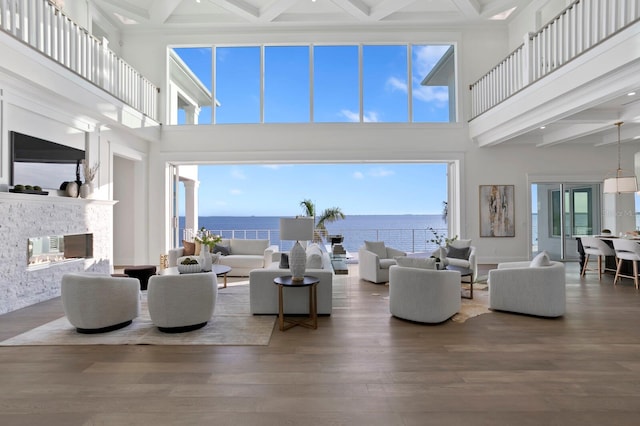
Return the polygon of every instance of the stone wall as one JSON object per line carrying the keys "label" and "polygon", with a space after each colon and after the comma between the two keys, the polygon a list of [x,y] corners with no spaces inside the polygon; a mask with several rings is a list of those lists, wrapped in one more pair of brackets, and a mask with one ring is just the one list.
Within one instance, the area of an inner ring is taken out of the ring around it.
{"label": "stone wall", "polygon": [[[3,219],[0,223],[0,314],[18,309],[59,296],[62,275],[68,272],[88,271],[106,273],[112,273],[113,231],[113,201],[88,200],[63,197],[20,194],[0,192],[0,215]],[[28,238],[56,235],[83,234],[93,233],[93,259],[76,259],[44,266],[40,265],[28,268],[27,249]]]}

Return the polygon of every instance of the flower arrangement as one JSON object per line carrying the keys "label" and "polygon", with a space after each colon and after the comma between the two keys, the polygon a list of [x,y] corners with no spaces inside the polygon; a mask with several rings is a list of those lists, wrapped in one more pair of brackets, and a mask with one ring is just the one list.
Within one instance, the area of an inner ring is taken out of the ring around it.
{"label": "flower arrangement", "polygon": [[207,245],[211,251],[212,247],[223,239],[220,235],[214,235],[203,226],[197,233],[196,238],[195,236],[195,241],[203,245]]}
{"label": "flower arrangement", "polygon": [[83,172],[85,180],[85,183],[90,183],[93,181],[97,174],[97,172],[99,168],[99,163],[95,163],[93,166],[89,166],[86,160],[84,160],[83,163]]}
{"label": "flower arrangement", "polygon": [[427,241],[430,243],[434,243],[441,247],[444,241],[445,245],[449,245],[452,241],[454,241],[459,237],[456,235],[451,238],[446,237],[444,234],[440,234],[438,231],[431,227],[427,228],[433,235],[435,237]]}

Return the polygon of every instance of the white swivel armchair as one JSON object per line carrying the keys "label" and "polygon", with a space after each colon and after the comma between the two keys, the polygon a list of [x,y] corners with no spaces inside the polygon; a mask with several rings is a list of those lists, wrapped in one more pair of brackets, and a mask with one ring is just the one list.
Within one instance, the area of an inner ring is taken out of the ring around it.
{"label": "white swivel armchair", "polygon": [[358,250],[359,257],[358,261],[360,278],[375,283],[385,283],[389,281],[389,267],[396,264],[395,257],[400,256],[406,256],[406,253],[397,249],[385,246],[384,242],[379,242],[365,241],[365,245]]}
{"label": "white swivel armchair", "polygon": [[461,277],[458,271],[427,269],[395,265],[390,267],[389,296],[390,313],[396,317],[417,322],[430,323],[441,323],[456,314],[461,309]]}
{"label": "white swivel armchair", "polygon": [[488,279],[489,291],[489,309],[547,317],[558,317],[564,315],[566,302],[565,277],[565,267],[561,262],[549,261],[547,266],[532,266],[533,262],[510,262],[498,264],[498,269],[490,270]]}
{"label": "white swivel armchair", "polygon": [[[446,265],[451,265],[470,269],[473,273],[474,281],[478,276],[477,259],[475,246],[471,245],[472,240],[468,239],[452,240],[447,247],[443,247],[433,252],[433,255],[443,260]],[[468,248],[467,256],[454,257],[453,252],[461,253]]]}

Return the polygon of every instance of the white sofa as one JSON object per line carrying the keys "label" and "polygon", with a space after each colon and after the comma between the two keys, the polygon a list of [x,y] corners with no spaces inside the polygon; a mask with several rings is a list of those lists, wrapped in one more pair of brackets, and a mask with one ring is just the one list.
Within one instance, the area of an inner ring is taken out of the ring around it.
{"label": "white sofa", "polygon": [[551,261],[548,266],[531,266],[532,262],[526,261],[522,262],[508,262],[498,264],[498,269],[490,270],[488,279],[489,293],[489,309],[547,317],[556,317],[564,315],[566,302],[565,275],[565,266],[560,262]]}
{"label": "white sofa", "polygon": [[218,288],[216,275],[211,273],[191,273],[176,275],[154,275],[149,279],[148,290],[148,309],[152,321],[161,332],[175,333],[191,331],[205,326],[212,316],[214,311]]}
{"label": "white sofa", "polygon": [[[270,265],[273,261],[274,253],[278,253],[278,246],[274,245],[269,246],[269,240],[265,239],[223,239],[219,244],[230,248],[230,254],[226,256],[220,256],[217,263],[228,266],[232,268],[227,276],[240,277],[248,276],[253,269],[263,268]],[[181,262],[184,257],[184,247],[179,247],[174,249],[170,249],[168,255],[168,263],[170,267],[175,267]],[[191,257],[198,257],[192,255]]]}
{"label": "white sofa", "polygon": [[440,323],[450,318],[461,309],[461,277],[459,271],[427,269],[394,265],[389,268],[390,277],[389,282],[389,301],[390,313],[396,317],[408,320],[425,323]]}
{"label": "white sofa", "polygon": [[[290,269],[281,269],[279,263],[279,255],[278,260],[273,262],[266,269],[255,269],[250,272],[250,310],[252,314],[278,314],[278,288],[273,281],[277,276],[291,275]],[[321,268],[313,268],[305,270],[305,274],[317,277],[320,281],[317,286],[317,314],[322,315],[330,315],[332,311],[332,295],[333,271],[329,254],[323,251]],[[309,314],[309,287],[297,288],[286,287],[283,293],[284,305],[283,309],[285,314]]]}
{"label": "white sofa", "polygon": [[127,277],[113,277],[109,275],[85,272],[86,273],[68,273],[63,275],[61,285],[61,297],[65,314],[69,322],[81,333],[91,334],[112,331],[129,325],[139,314],[140,283],[138,279]]}

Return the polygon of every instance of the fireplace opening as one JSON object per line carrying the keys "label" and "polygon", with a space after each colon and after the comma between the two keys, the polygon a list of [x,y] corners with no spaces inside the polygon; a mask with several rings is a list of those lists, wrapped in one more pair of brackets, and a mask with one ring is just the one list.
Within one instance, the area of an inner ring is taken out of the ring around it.
{"label": "fireplace opening", "polygon": [[80,234],[56,236],[50,236],[31,238],[28,239],[28,266],[42,266],[53,263],[62,262],[74,259],[93,257],[93,234]]}

